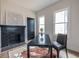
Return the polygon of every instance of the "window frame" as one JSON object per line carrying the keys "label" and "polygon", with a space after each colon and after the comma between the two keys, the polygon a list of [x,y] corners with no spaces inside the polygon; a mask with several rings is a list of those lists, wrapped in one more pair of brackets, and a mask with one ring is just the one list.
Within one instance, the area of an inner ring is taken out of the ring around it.
{"label": "window frame", "polygon": [[[56,35],[57,35],[55,32],[55,24],[67,24],[67,35],[68,33],[68,29],[69,17],[69,8],[66,8],[58,10],[53,13],[54,14],[53,19],[53,34]],[[59,12],[60,12],[67,10],[67,22],[63,22],[55,23],[55,21],[56,13]],[[64,29],[64,31],[65,31],[65,30]]]}
{"label": "window frame", "polygon": [[[38,19],[38,31],[40,34],[39,27],[40,29],[40,25],[44,25],[44,34],[45,32],[45,16],[43,15],[44,16],[39,16]],[[44,24],[40,24],[40,22],[39,22],[41,17],[44,17]]]}

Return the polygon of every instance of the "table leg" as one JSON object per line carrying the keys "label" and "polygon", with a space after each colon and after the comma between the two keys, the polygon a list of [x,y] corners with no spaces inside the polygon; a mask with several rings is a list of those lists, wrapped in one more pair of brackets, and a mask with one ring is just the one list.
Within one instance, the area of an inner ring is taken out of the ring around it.
{"label": "table leg", "polygon": [[52,47],[50,47],[50,58],[52,58]]}
{"label": "table leg", "polygon": [[31,57],[30,56],[29,51],[29,45],[27,45],[27,58]]}
{"label": "table leg", "polygon": [[57,58],[59,58],[59,50],[57,50]]}

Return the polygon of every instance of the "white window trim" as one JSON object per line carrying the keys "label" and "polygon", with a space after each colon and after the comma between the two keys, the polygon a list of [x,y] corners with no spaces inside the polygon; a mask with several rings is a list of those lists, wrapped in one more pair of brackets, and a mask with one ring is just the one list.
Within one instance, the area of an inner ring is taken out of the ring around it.
{"label": "white window trim", "polygon": [[68,8],[65,8],[58,10],[53,13],[53,35],[58,35],[56,34],[55,33],[55,15],[57,12],[61,12],[62,11],[67,10],[67,15],[68,13],[67,18],[68,19],[67,26],[67,33],[68,35],[69,26],[68,26],[70,22],[70,7],[66,7]]}
{"label": "white window trim", "polygon": [[[38,33],[39,31],[39,19],[40,17],[44,17],[45,20],[45,16],[43,15],[41,16],[39,16],[38,19]],[[45,24],[44,22],[44,26],[45,28]],[[45,34],[45,29],[44,32]],[[43,25],[42,23],[41,25]]]}

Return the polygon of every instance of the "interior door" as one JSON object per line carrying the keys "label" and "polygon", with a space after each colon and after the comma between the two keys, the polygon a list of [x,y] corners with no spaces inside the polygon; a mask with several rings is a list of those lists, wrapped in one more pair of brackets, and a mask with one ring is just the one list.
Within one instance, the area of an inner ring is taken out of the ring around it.
{"label": "interior door", "polygon": [[34,18],[27,17],[27,36],[28,40],[34,39],[35,35],[35,22]]}

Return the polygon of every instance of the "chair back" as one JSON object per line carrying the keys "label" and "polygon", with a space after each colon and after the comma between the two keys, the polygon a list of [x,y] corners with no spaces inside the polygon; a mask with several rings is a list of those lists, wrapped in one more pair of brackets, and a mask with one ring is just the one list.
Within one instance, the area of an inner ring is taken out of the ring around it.
{"label": "chair back", "polygon": [[57,38],[57,42],[64,46],[65,48],[67,45],[67,35],[65,34],[58,34]]}

